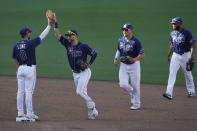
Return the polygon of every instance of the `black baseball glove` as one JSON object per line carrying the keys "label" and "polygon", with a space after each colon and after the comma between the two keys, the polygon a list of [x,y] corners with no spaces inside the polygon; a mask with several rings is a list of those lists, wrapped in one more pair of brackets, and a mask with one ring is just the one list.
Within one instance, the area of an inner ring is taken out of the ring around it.
{"label": "black baseball glove", "polygon": [[192,70],[194,67],[195,60],[196,59],[192,58],[191,59],[190,58],[186,64],[186,70],[188,71],[192,71]]}
{"label": "black baseball glove", "polygon": [[78,71],[79,70],[84,71],[88,66],[89,65],[82,60],[83,59],[78,59],[76,63],[76,67]]}
{"label": "black baseball glove", "polygon": [[129,56],[121,56],[120,59],[120,61],[126,64],[133,64],[135,62],[131,61],[131,57]]}

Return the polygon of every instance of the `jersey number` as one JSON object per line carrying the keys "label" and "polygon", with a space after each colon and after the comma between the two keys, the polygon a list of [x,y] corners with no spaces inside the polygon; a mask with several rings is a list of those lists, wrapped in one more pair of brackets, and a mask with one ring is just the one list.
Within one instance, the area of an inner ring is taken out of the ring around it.
{"label": "jersey number", "polygon": [[21,60],[24,61],[28,60],[27,59],[27,56],[25,50],[20,50],[19,52]]}

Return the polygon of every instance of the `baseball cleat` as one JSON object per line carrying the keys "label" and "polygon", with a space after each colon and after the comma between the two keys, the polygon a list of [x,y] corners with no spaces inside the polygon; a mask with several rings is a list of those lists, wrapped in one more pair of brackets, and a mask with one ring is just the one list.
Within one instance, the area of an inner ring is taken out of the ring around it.
{"label": "baseball cleat", "polygon": [[172,96],[166,93],[164,93],[163,96],[164,97],[170,100],[172,100]]}
{"label": "baseball cleat", "polygon": [[39,118],[37,115],[33,114],[27,114],[26,117],[31,120],[32,119],[38,120]]}
{"label": "baseball cleat", "polygon": [[27,120],[26,116],[24,115],[26,114],[23,114],[16,117],[16,122],[23,122]]}
{"label": "baseball cleat", "polygon": [[37,120],[33,118],[26,118],[25,122],[36,122]]}
{"label": "baseball cleat", "polygon": [[195,93],[189,92],[188,95],[189,98],[193,97],[194,95],[195,97]]}
{"label": "baseball cleat", "polygon": [[134,105],[129,108],[132,110],[136,110],[140,109],[140,105]]}
{"label": "baseball cleat", "polygon": [[89,120],[93,120],[98,116],[98,112],[96,108],[91,108],[93,109],[88,109],[88,116]]}

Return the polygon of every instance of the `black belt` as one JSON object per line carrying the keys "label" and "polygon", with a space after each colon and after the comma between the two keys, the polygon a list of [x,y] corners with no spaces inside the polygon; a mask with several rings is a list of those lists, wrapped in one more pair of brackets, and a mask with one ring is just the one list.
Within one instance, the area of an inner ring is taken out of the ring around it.
{"label": "black belt", "polygon": [[86,70],[71,70],[75,73],[80,73]]}
{"label": "black belt", "polygon": [[80,73],[82,71],[79,70],[75,71],[77,70],[73,70],[74,73]]}
{"label": "black belt", "polygon": [[128,65],[135,64],[133,63],[121,62]]}
{"label": "black belt", "polygon": [[21,65],[26,65],[31,67],[33,65],[31,64],[18,64]]}
{"label": "black belt", "polygon": [[174,52],[180,55],[184,55],[182,54],[186,53],[188,52],[178,52],[180,53]]}
{"label": "black belt", "polygon": [[183,52],[182,53],[178,53],[176,54],[182,55],[185,53]]}

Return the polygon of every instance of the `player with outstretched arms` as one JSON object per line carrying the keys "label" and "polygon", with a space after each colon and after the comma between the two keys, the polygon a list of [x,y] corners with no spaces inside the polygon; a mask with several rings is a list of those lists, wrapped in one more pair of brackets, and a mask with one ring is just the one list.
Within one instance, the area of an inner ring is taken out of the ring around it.
{"label": "player with outstretched arms", "polygon": [[[52,21],[48,19],[48,25],[45,29],[37,38],[30,40],[30,33],[33,31],[28,28],[25,27],[20,30],[21,40],[14,45],[13,52],[12,56],[15,68],[16,68],[16,72],[18,83],[17,100],[17,104],[18,116],[16,117],[16,121],[18,122],[25,121],[29,121],[33,122],[39,119],[40,118],[36,115],[34,113],[32,101],[32,96],[34,91],[36,80],[36,54],[35,50],[38,45],[40,45],[41,41],[46,37],[50,30],[53,23]],[[23,104],[24,95],[25,95],[26,109],[26,113],[25,115]]]}
{"label": "player with outstretched arms", "polygon": [[[56,38],[59,40],[62,45],[66,48],[67,52],[68,60],[73,73],[74,81],[76,88],[76,93],[82,98],[88,109],[88,118],[92,120],[96,118],[97,115],[98,117],[98,112],[95,106],[95,104],[93,100],[88,96],[87,91],[87,86],[91,76],[91,72],[90,67],[91,65],[94,61],[97,55],[96,51],[91,48],[86,44],[82,43],[78,41],[78,34],[76,30],[71,29],[64,35],[68,37],[69,38],[64,38],[60,33],[59,29],[58,28],[58,24],[55,15],[55,27],[54,29]],[[87,64],[87,57],[88,55],[92,57],[91,58],[89,62]]]}

